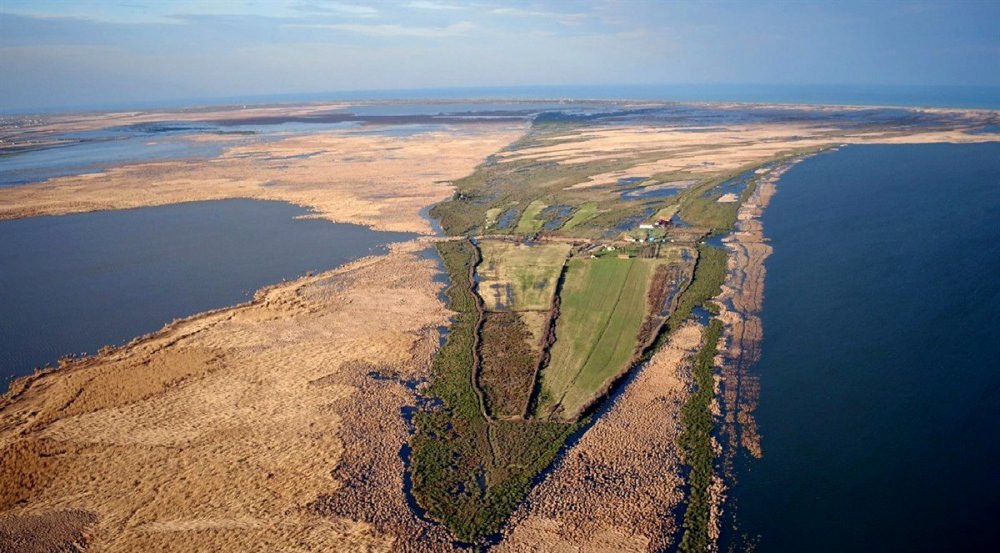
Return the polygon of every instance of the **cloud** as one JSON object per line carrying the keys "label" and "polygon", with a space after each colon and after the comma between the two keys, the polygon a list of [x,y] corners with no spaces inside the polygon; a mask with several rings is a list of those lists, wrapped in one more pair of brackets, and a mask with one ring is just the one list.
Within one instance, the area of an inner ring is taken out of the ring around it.
{"label": "cloud", "polygon": [[466,8],[463,6],[443,3],[427,0],[415,0],[401,4],[405,7],[414,9],[433,10],[461,10]]}
{"label": "cloud", "polygon": [[460,22],[441,27],[431,27],[409,26],[394,24],[300,24],[286,25],[290,27],[328,29],[375,37],[405,37],[428,38],[439,38],[463,35],[472,31],[477,28],[472,22]]}
{"label": "cloud", "polygon": [[379,12],[376,8],[366,5],[349,4],[338,2],[299,2],[293,8],[302,11],[343,15],[367,18],[379,16]]}
{"label": "cloud", "polygon": [[489,12],[496,15],[516,17],[537,18],[555,20],[565,24],[573,24],[578,23],[587,16],[582,13],[567,13],[548,11],[525,9],[513,7],[505,7],[503,8],[494,8]]}

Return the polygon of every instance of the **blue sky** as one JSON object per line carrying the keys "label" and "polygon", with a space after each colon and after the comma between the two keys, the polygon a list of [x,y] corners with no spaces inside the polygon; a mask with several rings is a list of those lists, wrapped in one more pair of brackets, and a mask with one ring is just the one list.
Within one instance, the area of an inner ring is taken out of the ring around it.
{"label": "blue sky", "polygon": [[379,89],[585,84],[720,83],[906,85],[1000,85],[1000,1],[873,1],[806,2],[698,1],[463,2],[439,0],[406,0],[373,3],[309,0],[153,1],[139,0],[0,0],[0,110],[248,95]]}

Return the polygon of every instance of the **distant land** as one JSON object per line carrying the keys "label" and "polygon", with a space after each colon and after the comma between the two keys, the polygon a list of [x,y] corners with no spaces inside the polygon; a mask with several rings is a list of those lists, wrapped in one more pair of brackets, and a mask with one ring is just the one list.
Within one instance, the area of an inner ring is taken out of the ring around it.
{"label": "distant land", "polygon": [[257,95],[167,99],[103,104],[44,106],[12,110],[0,106],[0,114],[54,113],[87,110],[159,109],[246,104],[289,103],[358,100],[473,99],[573,99],[674,101],[681,102],[720,102],[919,107],[942,107],[988,109],[1000,109],[1000,86],[840,85],[709,84],[625,84],[611,85],[517,86],[427,88],[383,90],[353,90],[305,93],[281,93]]}

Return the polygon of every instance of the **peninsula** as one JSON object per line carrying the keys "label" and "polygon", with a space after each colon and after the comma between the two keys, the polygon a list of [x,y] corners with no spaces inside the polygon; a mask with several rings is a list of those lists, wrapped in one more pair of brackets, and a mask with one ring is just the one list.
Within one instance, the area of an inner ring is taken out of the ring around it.
{"label": "peninsula", "polygon": [[15,220],[238,198],[287,202],[309,209],[307,217],[417,235],[378,254],[262,288],[248,302],[167,322],[162,329],[14,380],[0,402],[0,543],[22,550],[169,551],[325,550],[450,551],[473,545],[508,552],[556,550],[703,551],[719,537],[730,463],[736,451],[763,454],[754,417],[758,383],[747,370],[759,356],[767,244],[760,219],[785,172],[802,159],[849,144],[969,143],[1000,140],[996,111],[592,100],[457,102],[444,100],[218,108],[171,112],[98,113],[2,120],[3,157],[74,147],[89,132],[167,124],[187,142],[215,147],[208,155],[128,160],[0,188],[0,225]]}

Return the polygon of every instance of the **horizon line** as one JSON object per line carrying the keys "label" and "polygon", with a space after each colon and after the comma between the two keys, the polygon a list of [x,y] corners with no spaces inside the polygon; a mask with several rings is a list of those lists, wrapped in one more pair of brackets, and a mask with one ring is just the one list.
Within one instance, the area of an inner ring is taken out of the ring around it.
{"label": "horizon line", "polygon": [[[936,84],[882,84],[814,83],[777,84],[759,83],[629,83],[625,84],[495,85],[346,89],[311,92],[282,92],[153,99],[149,100],[127,100],[98,104],[89,103],[39,107],[11,108],[0,107],[0,116],[19,116],[120,111],[219,107],[281,105],[297,105],[330,101],[431,101],[435,100],[590,101],[636,101],[690,103],[735,103],[739,104],[909,108],[914,109],[974,109],[996,111],[1000,108],[1000,85]],[[613,89],[695,88],[702,87],[704,92],[711,88],[724,89],[745,88],[744,92],[798,92],[849,91],[859,93],[935,91],[995,92],[982,102],[952,104],[935,102],[922,104],[911,101],[891,101],[885,102],[777,100],[773,99],[669,97],[669,91],[658,97],[628,96],[547,95],[525,96],[517,92],[559,91]],[[488,91],[491,95],[460,96],[454,93]]]}

